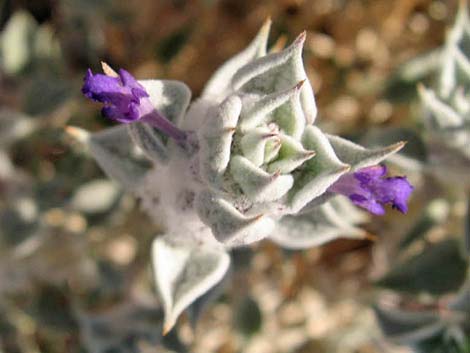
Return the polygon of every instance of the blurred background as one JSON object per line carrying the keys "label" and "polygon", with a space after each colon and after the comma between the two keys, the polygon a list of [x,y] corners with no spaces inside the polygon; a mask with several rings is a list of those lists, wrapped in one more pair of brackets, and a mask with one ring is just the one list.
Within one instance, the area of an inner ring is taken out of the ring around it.
{"label": "blurred background", "polygon": [[[235,266],[221,291],[221,296],[205,309],[195,326],[187,316],[169,336],[161,337],[161,312],[154,292],[148,247],[158,229],[139,208],[139,202],[123,192],[104,175],[82,147],[63,131],[68,124],[96,132],[112,124],[100,116],[99,107],[81,97],[80,88],[87,67],[99,72],[101,60],[131,72],[138,78],[176,79],[187,83],[196,98],[211,74],[223,62],[246,46],[267,17],[272,17],[271,46],[291,42],[302,30],[308,30],[303,60],[316,94],[320,117],[318,123],[324,130],[364,142],[410,140],[405,152],[417,160],[426,159],[426,149],[421,137],[423,125],[415,86],[422,81],[431,83],[436,48],[441,47],[457,11],[457,0],[117,0],[0,0],[0,353],[119,352],[148,352],[347,353],[410,352],[410,348],[388,341],[380,330],[373,308],[379,302],[413,312],[436,310],[463,285],[467,266],[460,235],[464,233],[465,195],[457,186],[445,184],[438,178],[409,175],[417,187],[407,216],[391,212],[364,225],[371,236],[369,240],[341,240],[307,251],[287,252],[267,241],[233,253]],[[440,343],[426,352],[464,352]]]}

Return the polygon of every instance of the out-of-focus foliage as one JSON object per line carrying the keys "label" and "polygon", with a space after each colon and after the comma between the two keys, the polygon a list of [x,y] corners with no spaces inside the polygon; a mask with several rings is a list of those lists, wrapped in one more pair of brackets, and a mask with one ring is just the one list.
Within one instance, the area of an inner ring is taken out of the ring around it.
{"label": "out-of-focus foliage", "polygon": [[[381,311],[425,315],[410,325],[407,334],[417,332],[423,352],[467,352],[469,348],[452,322],[468,311],[453,290],[462,276],[460,267],[445,283],[450,292],[438,297],[423,293],[399,295],[371,290],[369,277],[380,278],[391,268],[426,256],[425,249],[456,243],[461,255],[452,258],[450,264],[465,261],[461,239],[465,210],[462,189],[434,180],[431,173],[419,174],[429,153],[422,137],[421,105],[417,99],[416,83],[423,81],[430,88],[437,75],[446,26],[451,27],[458,1],[422,0],[331,1],[327,0],[236,1],[132,0],[128,2],[80,0],[0,0],[0,352],[188,352],[381,352],[402,349],[388,346],[382,339],[369,309],[372,295],[378,294],[394,303]],[[321,126],[331,133],[341,133],[373,145],[386,144],[385,136],[393,141],[418,139],[409,143],[397,162],[414,169],[420,192],[412,203],[409,217],[376,219],[365,227],[370,238],[380,235],[374,246],[368,240],[344,240],[318,249],[300,252],[281,251],[264,242],[255,253],[245,248],[234,255],[235,270],[212,297],[220,298],[208,307],[205,296],[188,314],[200,318],[195,325],[183,320],[179,329],[162,339],[162,309],[156,299],[148,257],[152,238],[159,230],[138,210],[136,203],[108,181],[80,147],[63,134],[66,124],[99,131],[106,123],[92,104],[85,104],[79,90],[86,67],[98,68],[100,59],[135,72],[136,76],[184,80],[197,97],[211,73],[225,60],[245,46],[267,16],[273,19],[273,38],[285,35],[289,40],[306,28],[306,69],[318,99]],[[439,196],[448,212],[435,218],[425,205]],[[436,326],[429,332],[426,317],[438,317]],[[420,54],[421,59],[399,66]],[[373,129],[378,140],[368,139]],[[392,330],[392,338],[405,332]]]}
{"label": "out-of-focus foliage", "polygon": [[[378,320],[385,334],[391,339],[410,346],[417,352],[470,352],[470,254],[468,247],[469,200],[468,187],[470,168],[470,130],[467,106],[470,83],[468,72],[470,66],[468,42],[470,35],[470,22],[467,3],[462,1],[453,28],[449,31],[445,45],[438,54],[432,53],[438,78],[435,92],[420,85],[419,89],[426,125],[425,144],[428,159],[413,162],[397,159],[397,163],[418,165],[421,172],[437,175],[445,190],[453,192],[444,199],[436,199],[431,202],[418,221],[401,242],[399,252],[404,259],[380,280],[378,284],[396,291],[414,294],[414,298],[403,296],[400,303],[401,309],[394,309],[378,306],[376,312]],[[422,58],[406,65],[417,65]],[[432,238],[438,232],[442,233],[437,240]],[[422,298],[423,294],[431,295],[426,299]],[[454,212],[460,206],[460,212]]]}

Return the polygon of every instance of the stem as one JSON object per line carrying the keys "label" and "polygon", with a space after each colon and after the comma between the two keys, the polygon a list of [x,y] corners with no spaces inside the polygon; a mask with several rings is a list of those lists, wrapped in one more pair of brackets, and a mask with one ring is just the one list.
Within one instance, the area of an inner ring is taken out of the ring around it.
{"label": "stem", "polygon": [[153,110],[152,112],[142,117],[142,121],[148,123],[169,137],[175,140],[180,145],[184,144],[187,138],[187,133],[179,128],[166,118],[161,115],[157,110]]}
{"label": "stem", "polygon": [[144,115],[141,120],[149,124],[153,127],[157,129],[161,132],[174,140],[189,156],[193,155],[198,148],[197,140],[194,133],[185,131],[179,128],[169,120],[159,113],[157,110],[153,109],[151,113]]}

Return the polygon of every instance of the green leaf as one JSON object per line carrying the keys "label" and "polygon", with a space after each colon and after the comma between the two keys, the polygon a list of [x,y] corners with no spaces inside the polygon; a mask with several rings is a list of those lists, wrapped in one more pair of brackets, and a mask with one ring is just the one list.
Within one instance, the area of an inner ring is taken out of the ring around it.
{"label": "green leaf", "polygon": [[249,297],[245,297],[239,304],[235,312],[235,321],[238,331],[247,336],[252,336],[260,331],[262,324],[262,314],[258,304],[253,298]]}
{"label": "green leaf", "polygon": [[435,295],[439,295],[458,290],[462,284],[465,278],[467,266],[459,248],[459,242],[451,239],[434,244],[425,249],[422,253],[408,260],[392,269],[385,277],[378,281],[378,285],[399,291],[414,293],[426,292]]}

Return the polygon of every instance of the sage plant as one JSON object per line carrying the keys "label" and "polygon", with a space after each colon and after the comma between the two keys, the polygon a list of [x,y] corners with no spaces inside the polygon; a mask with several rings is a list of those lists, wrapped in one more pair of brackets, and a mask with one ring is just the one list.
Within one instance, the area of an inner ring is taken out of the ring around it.
{"label": "sage plant", "polygon": [[[444,46],[441,50],[438,62],[437,84],[435,89],[425,88],[423,85],[419,86],[419,92],[425,113],[425,122],[428,134],[428,148],[430,152],[430,162],[432,169],[438,174],[442,174],[445,169],[445,178],[454,177],[451,179],[461,185],[469,185],[470,159],[470,97],[469,93],[470,83],[470,21],[467,2],[463,0],[460,5],[455,24],[449,32]],[[444,164],[447,168],[442,168]]]}
{"label": "sage plant", "polygon": [[[433,175],[440,176],[445,191],[455,190],[453,197],[435,199],[426,206],[427,211],[404,238],[400,246],[400,253],[395,257],[407,259],[396,264],[379,282],[381,286],[407,294],[393,306],[382,303],[376,306],[376,315],[381,328],[388,339],[396,343],[409,346],[416,353],[443,352],[470,352],[470,201],[468,197],[470,181],[470,20],[467,1],[461,1],[454,25],[448,33],[445,44],[438,52],[436,85],[432,88],[418,87],[423,109],[423,118],[426,129],[426,139],[427,159],[421,166],[421,171],[431,171]],[[420,253],[404,256],[409,249],[437,228],[446,234],[446,239],[434,242],[420,242],[425,244]],[[458,201],[465,207],[465,197],[467,211],[451,217],[443,209],[457,209]],[[434,300],[422,300],[423,294],[427,295]],[[466,222],[466,226],[459,227],[459,221]]]}
{"label": "sage plant", "polygon": [[92,135],[74,128],[70,131],[82,137],[105,172],[141,199],[142,206],[158,224],[164,226],[165,234],[156,238],[153,244],[152,255],[156,285],[165,313],[164,332],[170,331],[183,310],[222,279],[230,264],[229,250],[267,238],[285,247],[299,249],[321,244],[340,236],[365,237],[366,233],[354,225],[365,219],[351,204],[381,215],[387,203],[404,213],[413,188],[405,177],[387,177],[385,167],[378,164],[404,146],[403,142],[380,148],[368,149],[340,137],[327,134],[314,125],[317,112],[313,91],[303,66],[302,51],[306,36],[303,32],[290,46],[281,51],[266,52],[270,24],[267,20],[251,44],[220,67],[206,85],[201,96],[190,104],[191,92],[182,82],[159,80],[137,80],[123,68],[117,72],[104,64],[104,74],[87,73],[82,90],[86,97],[104,104],[102,112],[105,117],[122,124]]}

